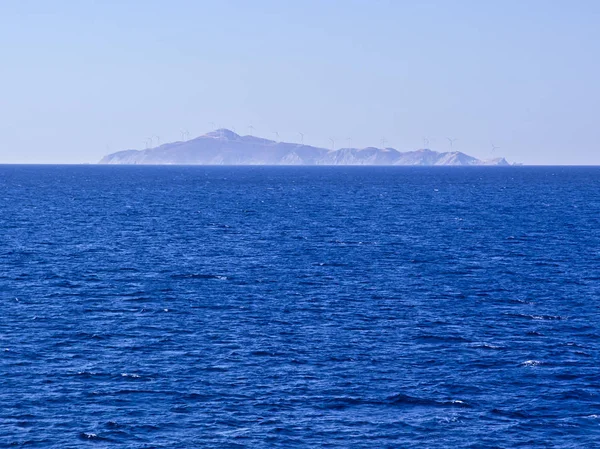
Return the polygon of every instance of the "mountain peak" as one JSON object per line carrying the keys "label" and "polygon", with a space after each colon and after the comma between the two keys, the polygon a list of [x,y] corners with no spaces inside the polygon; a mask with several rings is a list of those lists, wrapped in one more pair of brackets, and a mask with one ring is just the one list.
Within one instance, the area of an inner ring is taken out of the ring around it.
{"label": "mountain peak", "polygon": [[205,134],[206,137],[217,138],[219,138],[229,140],[236,140],[240,138],[240,135],[228,129],[224,128],[221,128],[214,131]]}

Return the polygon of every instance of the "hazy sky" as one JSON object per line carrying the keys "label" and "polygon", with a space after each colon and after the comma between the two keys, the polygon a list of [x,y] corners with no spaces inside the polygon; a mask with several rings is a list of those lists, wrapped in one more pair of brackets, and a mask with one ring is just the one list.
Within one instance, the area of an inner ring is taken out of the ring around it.
{"label": "hazy sky", "polygon": [[209,131],[215,124],[247,135],[252,124],[256,135],[273,138],[276,130],[284,141],[298,141],[300,132],[305,133],[305,143],[328,147],[333,137],[337,147],[348,146],[380,146],[383,137],[387,145],[402,150],[421,148],[425,136],[434,150],[448,151],[447,137],[457,138],[455,149],[480,157],[490,157],[493,142],[510,161],[544,164],[600,164],[600,2],[595,0],[500,0],[496,1],[424,0],[251,0],[246,1],[140,0],[3,0],[0,4],[0,163],[25,162],[60,163],[96,162],[106,153],[129,148],[144,149],[147,137],[160,136],[162,142],[180,139],[180,130],[188,129],[193,137]]}

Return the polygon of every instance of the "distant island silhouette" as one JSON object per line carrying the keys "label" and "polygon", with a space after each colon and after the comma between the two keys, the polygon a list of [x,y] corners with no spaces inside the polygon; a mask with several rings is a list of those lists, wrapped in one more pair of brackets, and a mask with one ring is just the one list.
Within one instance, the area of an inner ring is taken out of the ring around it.
{"label": "distant island silhouette", "polygon": [[279,142],[249,135],[241,136],[228,129],[219,129],[193,139],[162,144],[156,147],[143,150],[124,150],[107,155],[101,159],[100,164],[186,165],[377,165],[440,166],[479,166],[483,165],[506,166],[510,164],[502,157],[486,160],[481,160],[460,152],[437,152],[429,149],[401,152],[393,148],[352,148],[328,149],[295,143]]}

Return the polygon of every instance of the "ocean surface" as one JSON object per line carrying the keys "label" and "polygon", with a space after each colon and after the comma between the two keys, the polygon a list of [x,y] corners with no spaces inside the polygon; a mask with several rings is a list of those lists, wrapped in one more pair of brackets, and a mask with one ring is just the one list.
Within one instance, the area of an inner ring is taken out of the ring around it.
{"label": "ocean surface", "polygon": [[600,168],[566,167],[455,168],[387,167],[150,167],[128,166],[0,166],[0,447],[63,448],[407,448],[600,448]]}

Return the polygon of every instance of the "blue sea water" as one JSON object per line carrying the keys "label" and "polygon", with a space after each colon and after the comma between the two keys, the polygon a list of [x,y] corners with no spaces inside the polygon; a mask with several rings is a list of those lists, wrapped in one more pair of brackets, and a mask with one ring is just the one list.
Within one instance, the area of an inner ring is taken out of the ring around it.
{"label": "blue sea water", "polygon": [[486,168],[212,167],[0,166],[0,447],[79,448],[237,448],[405,448],[600,448],[600,168],[536,167]]}

